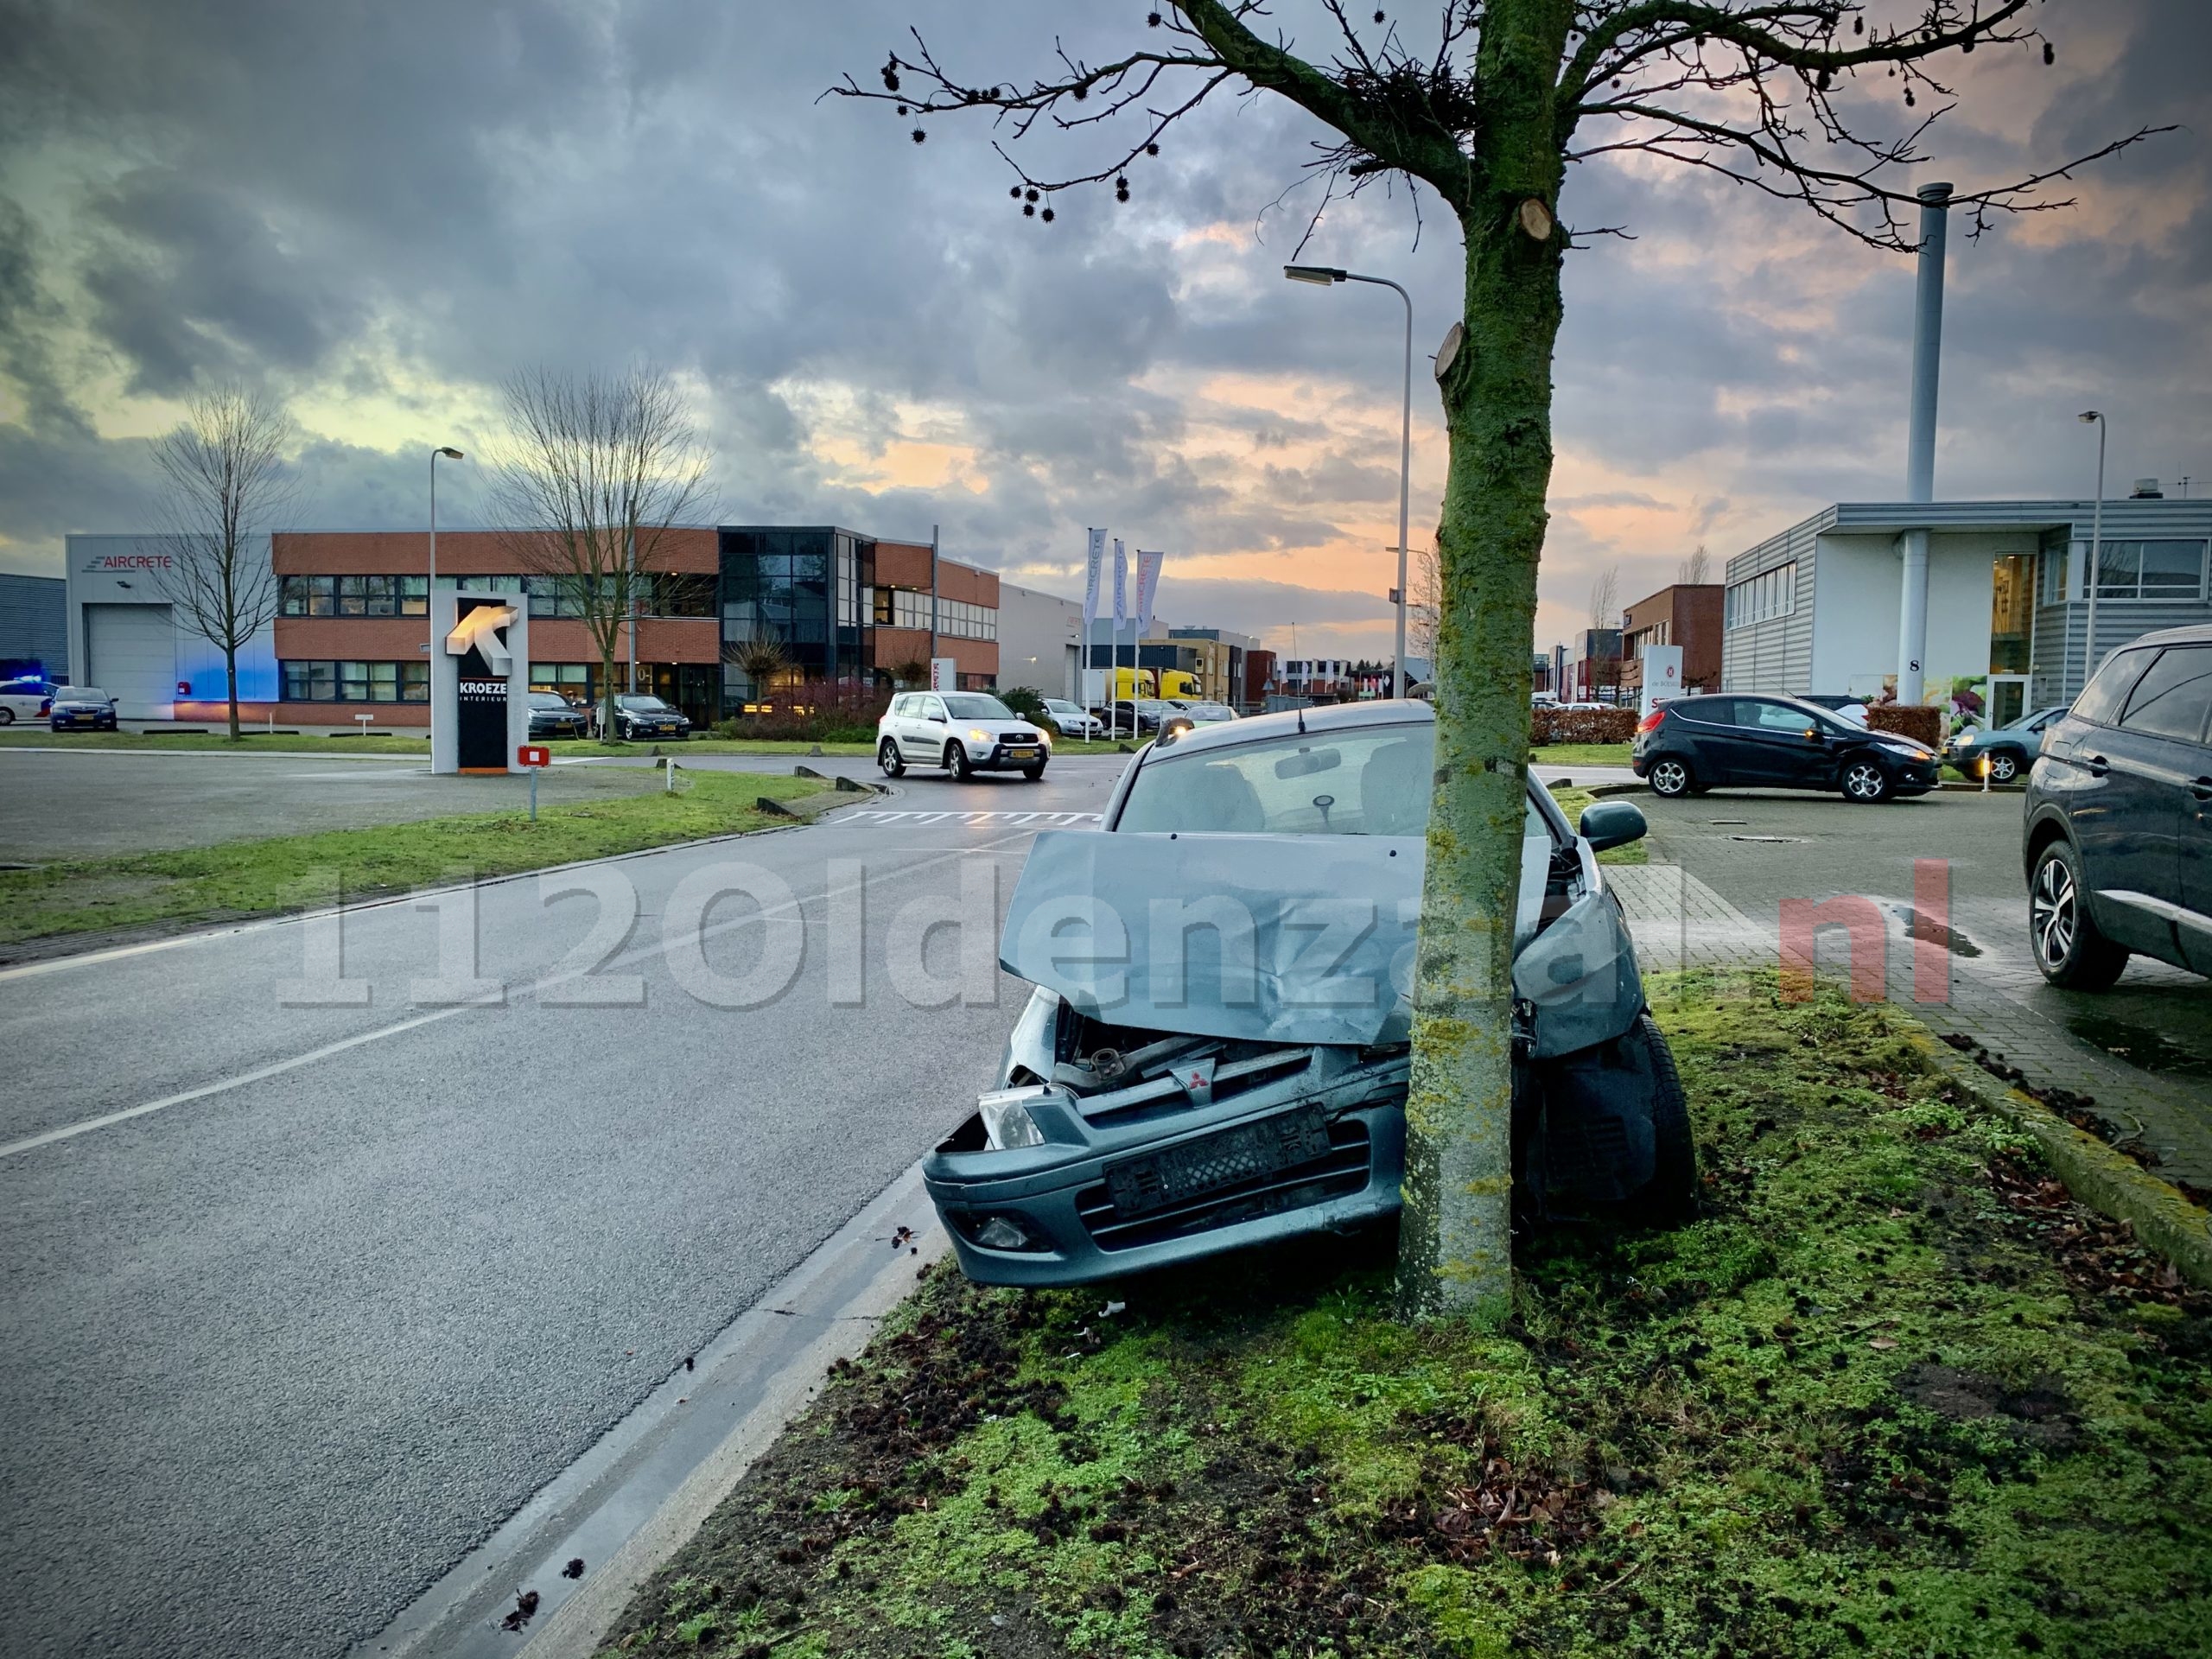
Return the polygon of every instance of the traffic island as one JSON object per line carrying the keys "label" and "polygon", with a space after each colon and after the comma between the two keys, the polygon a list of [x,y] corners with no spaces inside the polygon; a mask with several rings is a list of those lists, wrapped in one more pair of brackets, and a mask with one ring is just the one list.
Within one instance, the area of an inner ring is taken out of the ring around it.
{"label": "traffic island", "polygon": [[1654,986],[1688,1090],[1705,1168],[1703,1214],[1671,1232],[1558,1222],[1523,1243],[1513,1317],[1499,1328],[1401,1325],[1389,1316],[1389,1240],[1330,1243],[1068,1293],[976,1289],[940,1265],[638,1596],[604,1652],[775,1656],[964,1654],[2159,1654],[2197,1650],[2212,1604],[2212,1300],[2107,1218],[2074,1202],[2019,1125],[1939,1065],[1909,1018],[1827,994],[1783,1004],[1769,980],[1748,998],[1694,976]]}

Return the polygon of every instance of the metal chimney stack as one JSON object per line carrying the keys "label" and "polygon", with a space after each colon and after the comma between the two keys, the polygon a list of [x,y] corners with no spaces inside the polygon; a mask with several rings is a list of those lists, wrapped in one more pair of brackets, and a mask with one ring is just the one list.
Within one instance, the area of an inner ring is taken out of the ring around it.
{"label": "metal chimney stack", "polygon": [[[1906,499],[1913,504],[1934,500],[1934,470],[1948,211],[1952,185],[1931,182],[1916,192],[1922,205],[1916,302]],[[1905,531],[1899,543],[1903,563],[1897,696],[1900,704],[1918,704],[1923,698],[1927,615],[1929,531],[1924,527]]]}

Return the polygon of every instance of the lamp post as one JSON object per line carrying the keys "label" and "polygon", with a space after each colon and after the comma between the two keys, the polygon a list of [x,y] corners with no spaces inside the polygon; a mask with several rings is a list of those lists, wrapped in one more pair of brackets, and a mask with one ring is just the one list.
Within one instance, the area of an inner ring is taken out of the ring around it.
{"label": "lamp post", "polygon": [[1410,427],[1413,351],[1413,313],[1409,293],[1397,283],[1338,268],[1289,264],[1283,268],[1287,279],[1325,286],[1346,282],[1363,283],[1389,288],[1397,293],[1405,305],[1406,318],[1402,437],[1401,492],[1395,615],[1394,696],[1402,699],[1406,694],[1406,671]]}
{"label": "lamp post", "polygon": [[434,595],[435,575],[436,523],[436,464],[440,458],[461,461],[464,454],[454,447],[445,446],[432,449],[429,465],[429,518],[428,575],[426,582],[426,619],[430,631],[428,649],[433,660],[426,664],[429,727],[433,746],[433,764],[435,767],[435,696],[431,684],[435,680],[435,660],[437,645],[434,618]]}
{"label": "lamp post", "polygon": [[2095,671],[2094,644],[2097,595],[2101,549],[2101,506],[2105,491],[2104,480],[2107,425],[2101,411],[2093,410],[2082,412],[2078,418],[2083,423],[2096,425],[2098,434],[2097,480],[2094,505],[2091,543],[2087,563],[2088,601],[2086,622],[2083,687]]}

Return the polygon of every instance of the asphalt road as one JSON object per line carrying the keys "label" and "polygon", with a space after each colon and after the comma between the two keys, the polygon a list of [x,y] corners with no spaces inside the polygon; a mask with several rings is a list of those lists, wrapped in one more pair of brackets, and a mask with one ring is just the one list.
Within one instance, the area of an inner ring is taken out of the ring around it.
{"label": "asphalt road", "polygon": [[[890,982],[931,899],[950,911],[969,869],[995,873],[1001,906],[1030,837],[1052,817],[1096,811],[1122,761],[1066,758],[1041,785],[910,775],[899,792],[801,829],[608,861],[594,870],[637,893],[637,919],[592,981],[570,977],[601,910],[589,896],[543,903],[536,876],[478,889],[475,973],[505,988],[498,1006],[419,1005],[411,982],[467,973],[463,928],[438,950],[442,913],[405,899],[349,913],[343,930],[345,982],[370,988],[366,1006],[286,1006],[331,982],[309,969],[317,925],[289,921],[0,974],[0,1251],[9,1286],[0,1316],[0,1648],[12,1655],[338,1655],[376,1631],[955,1123],[992,1071],[1021,991],[985,961],[986,1001],[926,1007],[931,985]],[[733,897],[707,913],[696,954],[663,933],[685,877],[739,861],[788,887],[789,906]],[[757,1008],[714,1007],[684,988],[720,995],[794,931],[804,952],[790,988]],[[613,975],[642,979],[639,1006],[562,1007],[553,999]],[[919,966],[957,988],[959,938],[938,927]],[[841,946],[856,899],[864,951]]]}

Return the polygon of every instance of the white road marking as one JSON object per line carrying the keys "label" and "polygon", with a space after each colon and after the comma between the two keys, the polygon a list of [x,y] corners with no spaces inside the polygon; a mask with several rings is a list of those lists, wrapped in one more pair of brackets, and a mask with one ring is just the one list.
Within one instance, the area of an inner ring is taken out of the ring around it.
{"label": "white road marking", "polygon": [[[174,1095],[0,1144],[0,1160],[267,1079],[363,1046],[478,1008],[502,1006],[490,1003],[465,1003],[420,1014],[339,1040],[270,1065]],[[533,999],[552,987],[666,954],[677,942],[666,939],[639,946],[589,967],[543,978],[523,988]],[[803,913],[807,904],[824,903],[867,886],[867,875],[859,880],[699,930],[700,941],[791,912]],[[914,861],[875,879],[895,879],[1007,845],[1001,842],[974,849],[958,849]],[[393,902],[410,902],[423,895],[410,894],[367,908],[385,908]]]}
{"label": "white road marking", "polygon": [[956,818],[963,824],[1004,823],[1014,824],[1058,825],[1100,822],[1099,812],[1032,810],[979,810],[976,811],[865,809],[848,813],[837,821],[848,824],[865,823],[879,825],[897,823],[919,825],[940,823]]}

